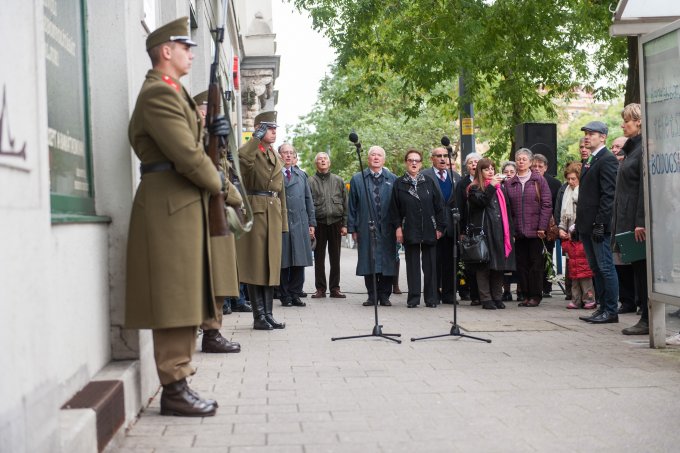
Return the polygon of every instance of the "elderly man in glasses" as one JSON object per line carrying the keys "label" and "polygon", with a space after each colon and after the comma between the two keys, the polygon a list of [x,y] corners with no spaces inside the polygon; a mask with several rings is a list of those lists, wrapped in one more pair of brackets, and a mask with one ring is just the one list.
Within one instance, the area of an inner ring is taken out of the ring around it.
{"label": "elderly man in glasses", "polygon": [[445,233],[437,240],[436,249],[436,273],[439,303],[452,304],[456,301],[453,284],[456,273],[457,265],[453,260],[453,248],[456,243],[453,234],[453,224],[451,214],[451,208],[455,207],[455,195],[454,188],[461,178],[460,174],[453,170],[453,166],[449,167],[449,161],[447,151],[444,147],[437,147],[431,151],[430,158],[433,167],[423,170],[422,174],[436,182],[435,187],[439,189],[441,195],[440,199],[445,213],[447,225]]}

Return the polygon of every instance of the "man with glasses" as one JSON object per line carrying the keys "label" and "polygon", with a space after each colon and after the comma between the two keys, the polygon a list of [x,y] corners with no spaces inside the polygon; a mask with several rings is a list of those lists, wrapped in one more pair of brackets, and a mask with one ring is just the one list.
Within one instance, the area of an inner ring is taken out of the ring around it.
{"label": "man with glasses", "polygon": [[625,154],[622,149],[623,145],[627,142],[627,137],[622,136],[613,140],[611,147],[611,152],[616,156],[619,163],[625,158]]}
{"label": "man with glasses", "polygon": [[453,221],[451,215],[451,208],[456,207],[455,200],[455,187],[461,178],[460,174],[450,169],[447,150],[441,146],[431,150],[430,157],[432,166],[421,173],[435,182],[435,187],[439,189],[442,206],[445,212],[447,227],[445,233],[436,242],[436,274],[439,302],[446,304],[454,304],[457,297],[453,291],[453,280],[456,276],[456,271],[458,264],[453,262],[453,248],[456,244],[456,240],[453,235]]}
{"label": "man with glasses", "polygon": [[285,307],[295,306],[303,308],[307,304],[300,299],[304,282],[304,268],[312,265],[312,258],[311,241],[315,236],[316,223],[314,205],[307,177],[303,172],[294,165],[297,155],[292,145],[285,143],[279,147],[279,153],[284,164],[283,171],[289,232],[283,232],[281,271],[281,276],[279,289],[281,304]]}

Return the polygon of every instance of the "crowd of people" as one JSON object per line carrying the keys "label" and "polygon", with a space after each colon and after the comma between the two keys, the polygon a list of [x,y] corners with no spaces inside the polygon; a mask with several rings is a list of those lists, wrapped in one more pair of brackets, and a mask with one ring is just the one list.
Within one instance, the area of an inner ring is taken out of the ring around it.
{"label": "crowd of people", "polygon": [[[553,291],[548,269],[557,239],[567,258],[566,309],[596,309],[579,319],[592,324],[617,323],[619,314],[640,310],[639,322],[621,331],[628,336],[649,334],[646,260],[624,262],[615,238],[618,233],[631,233],[639,243],[646,239],[640,104],[628,104],[622,112],[623,138],[614,139],[611,152],[606,146],[609,128],[597,120],[583,126],[584,138],[579,142],[580,162],[568,162],[563,171],[564,183],[547,174],[548,159],[525,148],[516,149],[513,160],[498,166],[491,160],[473,152],[464,158],[465,176],[459,175],[448,149],[436,147],[429,152],[431,167],[423,170],[423,151],[409,148],[403,155],[406,172],[399,177],[385,167],[386,151],[378,145],[368,149],[367,168],[353,175],[347,192],[344,180],[331,172],[331,157],[322,151],[313,158],[317,170],[311,177],[297,166],[297,152],[288,142],[276,149],[276,112],[264,111],[255,118],[253,137],[238,150],[238,167],[226,158],[217,164],[205,152],[212,139],[225,144],[231,131],[224,116],[206,113],[207,92],[192,98],[178,80],[189,72],[193,55],[187,17],[159,27],[147,37],[146,46],[153,68],[148,72],[129,124],[129,140],[139,159],[141,179],[132,207],[127,253],[126,328],[152,330],[156,367],[162,387],[161,415],[214,416],[218,402],[202,398],[187,385],[186,378],[196,372],[191,363],[198,325],[201,329],[203,353],[236,353],[242,346],[221,336],[222,315],[234,311],[253,312],[253,329],[270,331],[287,327],[274,318],[274,300],[278,298],[282,307],[304,307],[304,267],[315,266],[313,298],[346,298],[340,287],[340,258],[342,237],[350,234],[357,248],[356,275],[363,276],[368,297],[363,306],[392,306],[391,295],[398,290],[399,250],[403,246],[408,287],[407,308],[417,308],[422,300],[428,309],[465,300],[486,310],[504,309],[512,299],[511,284],[516,282],[518,307],[537,308]],[[214,234],[209,203],[218,198],[230,220],[247,206],[252,218],[250,228]],[[456,248],[463,236],[481,235],[488,256],[473,262],[460,262]],[[326,253],[330,263],[330,276],[326,279]],[[668,344],[680,344],[678,334]]]}

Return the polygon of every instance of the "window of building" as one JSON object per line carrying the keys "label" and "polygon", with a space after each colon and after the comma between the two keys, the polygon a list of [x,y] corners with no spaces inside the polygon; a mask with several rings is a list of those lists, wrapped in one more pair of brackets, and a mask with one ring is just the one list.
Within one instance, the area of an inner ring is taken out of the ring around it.
{"label": "window of building", "polygon": [[51,209],[53,223],[97,220],[95,215],[89,130],[89,118],[87,88],[88,84],[87,75],[85,10],[83,0],[44,0],[43,5],[45,32],[46,81],[47,90]]}

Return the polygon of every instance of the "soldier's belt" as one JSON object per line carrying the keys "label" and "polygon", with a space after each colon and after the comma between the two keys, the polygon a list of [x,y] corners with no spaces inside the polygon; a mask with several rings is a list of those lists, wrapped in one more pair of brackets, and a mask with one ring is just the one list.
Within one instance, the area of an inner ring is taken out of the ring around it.
{"label": "soldier's belt", "polygon": [[270,191],[250,191],[250,190],[246,192],[249,195],[258,196],[262,196],[278,198],[279,195],[278,192]]}
{"label": "soldier's belt", "polygon": [[169,171],[174,171],[175,169],[173,162],[155,162],[157,163],[140,164],[140,170],[142,175],[150,173]]}

